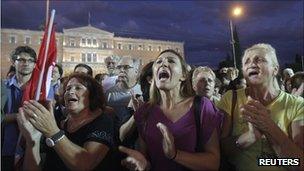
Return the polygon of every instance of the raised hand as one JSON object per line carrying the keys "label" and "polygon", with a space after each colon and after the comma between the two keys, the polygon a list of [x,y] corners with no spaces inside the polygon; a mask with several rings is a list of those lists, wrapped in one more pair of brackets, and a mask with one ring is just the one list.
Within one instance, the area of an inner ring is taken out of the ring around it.
{"label": "raised hand", "polygon": [[248,103],[243,106],[244,110],[243,113],[243,117],[245,121],[252,123],[254,127],[255,127],[263,133],[267,132],[277,126],[271,118],[270,112],[263,104],[256,100],[249,100]]}
{"label": "raised hand", "polygon": [[258,130],[250,123],[248,123],[249,130],[241,135],[238,139],[237,138],[236,145],[240,148],[246,148],[250,146],[256,142],[256,141],[262,137],[262,135],[259,130]]}
{"label": "raised hand", "polygon": [[149,164],[147,160],[146,159],[143,154],[138,151],[121,146],[119,146],[119,150],[122,152],[127,154],[129,156],[126,159],[122,160],[121,164],[131,170],[141,171],[146,170],[149,168]]}
{"label": "raised hand", "polygon": [[23,110],[25,111],[26,117],[28,117],[32,125],[37,129],[42,132],[45,137],[49,137],[59,132],[59,129],[56,123],[55,118],[53,112],[53,108],[52,103],[48,103],[47,105],[48,109],[47,109],[42,105],[36,101],[32,100],[28,101],[25,101],[24,103]]}
{"label": "raised hand", "polygon": [[19,108],[19,114],[17,116],[17,122],[21,133],[27,142],[39,141],[41,137],[42,133],[37,130],[30,122],[25,116],[23,108]]}
{"label": "raised hand", "polygon": [[131,107],[132,105],[134,111],[137,111],[139,107],[143,104],[144,104],[143,97],[141,96],[137,98],[136,95],[135,95],[133,90],[130,91],[131,95],[131,101],[130,99]]}
{"label": "raised hand", "polygon": [[174,159],[176,157],[177,153],[174,142],[174,138],[170,131],[168,129],[165,125],[161,123],[157,123],[157,125],[156,125],[159,129],[161,132],[163,136],[163,143],[162,141],[163,146],[163,150],[166,157],[170,159]]}

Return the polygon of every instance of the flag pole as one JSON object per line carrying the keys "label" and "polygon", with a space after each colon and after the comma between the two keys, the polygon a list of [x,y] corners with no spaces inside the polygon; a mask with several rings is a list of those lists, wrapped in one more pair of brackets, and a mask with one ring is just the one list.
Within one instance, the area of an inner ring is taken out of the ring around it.
{"label": "flag pole", "polygon": [[51,13],[51,16],[50,21],[48,25],[47,39],[46,46],[44,54],[43,65],[42,64],[42,69],[39,75],[38,85],[36,91],[35,95],[35,99],[37,102],[40,98],[40,94],[42,86],[42,82],[44,74],[46,61],[48,53],[49,46],[51,33],[52,31],[54,18],[55,14],[55,10],[53,9]]}
{"label": "flag pole", "polygon": [[49,0],[46,0],[46,14],[45,25],[46,25],[49,19]]}

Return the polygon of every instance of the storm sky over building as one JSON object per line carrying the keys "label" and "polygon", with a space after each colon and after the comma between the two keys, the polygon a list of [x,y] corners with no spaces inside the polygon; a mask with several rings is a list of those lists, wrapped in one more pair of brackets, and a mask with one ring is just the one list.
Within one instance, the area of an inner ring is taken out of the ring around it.
{"label": "storm sky over building", "polygon": [[[208,65],[216,68],[219,62],[226,58],[226,54],[231,52],[230,35],[228,22],[230,17],[236,25],[241,45],[243,49],[253,44],[262,42],[272,44],[276,50],[281,65],[294,60],[295,54],[303,55],[303,5],[303,1],[244,1],[240,2],[230,1],[149,1],[133,1],[129,2],[121,1],[50,1],[50,9],[56,9],[55,21],[57,24],[57,31],[62,31],[62,28],[68,28],[79,27],[88,25],[88,18],[90,12],[90,22],[92,26],[112,32],[117,36],[165,40],[180,41],[185,43],[185,50],[186,60],[191,64],[195,64]],[[38,30],[40,25],[44,22],[46,1],[9,1],[3,0],[1,3],[1,27],[23,29]],[[233,18],[230,14],[233,6],[241,6],[244,10],[243,15],[238,18]]]}

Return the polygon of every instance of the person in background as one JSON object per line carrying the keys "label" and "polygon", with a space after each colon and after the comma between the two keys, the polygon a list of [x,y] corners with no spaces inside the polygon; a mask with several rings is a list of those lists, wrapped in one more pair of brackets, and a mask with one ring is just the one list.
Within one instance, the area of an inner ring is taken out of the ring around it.
{"label": "person in background", "polygon": [[[242,60],[243,75],[246,80],[248,87],[236,90],[236,102],[234,107],[233,104],[232,91],[228,91],[221,99],[217,106],[227,114],[223,126],[222,138],[230,138],[231,141],[225,141],[222,147],[222,151],[226,156],[226,160],[238,170],[266,170],[281,170],[290,169],[303,170],[304,162],[303,154],[304,144],[304,99],[301,97],[297,97],[280,90],[277,83],[276,76],[279,71],[279,65],[275,50],[270,44],[256,44],[245,50]],[[257,158],[300,158],[300,167],[293,168],[290,166],[286,167],[268,166],[259,166],[257,162]]]}
{"label": "person in background", "polygon": [[99,84],[103,85],[103,81],[108,77],[108,74],[104,73],[98,73],[100,74],[96,74],[94,78],[95,78],[95,79]]}
{"label": "person in background", "polygon": [[83,63],[81,63],[77,64],[74,68],[74,72],[79,73],[84,73],[90,75],[92,78],[93,76],[93,72],[92,68],[88,65]]}
{"label": "person in background", "polygon": [[300,96],[304,97],[304,72],[297,72],[290,78],[291,86],[291,94],[296,96]]}
{"label": "person in background", "polygon": [[4,106],[2,111],[1,128],[1,170],[14,170],[14,160],[19,132],[18,126],[16,120],[18,113],[18,109],[21,105],[23,91],[27,82],[30,80],[37,58],[36,53],[31,47],[27,46],[19,46],[12,52],[11,56],[11,60],[13,63],[13,65],[16,69],[16,73],[10,78],[1,82],[3,84],[1,91],[6,91],[6,97],[2,98]]}
{"label": "person in background", "polygon": [[[136,112],[141,105],[145,103],[143,102],[148,102],[150,95],[149,97],[149,92],[152,81],[152,67],[154,62],[151,62],[147,64],[142,68],[141,73],[139,79],[140,86],[143,93],[143,96],[136,97],[136,94],[135,96],[133,92],[131,98],[129,105],[132,109],[133,114],[135,112]],[[134,115],[132,115],[130,119],[121,126],[119,130],[119,137],[121,142],[123,142],[126,138],[130,137],[134,139],[138,139],[138,135],[134,135],[135,130],[136,132],[136,127],[134,117]]]}
{"label": "person in background", "polygon": [[220,99],[222,95],[219,93],[221,92],[219,92],[222,85],[221,81],[217,78],[215,80],[214,95],[216,98]]}
{"label": "person in background", "polygon": [[118,118],[117,124],[119,125],[118,130],[120,126],[120,125],[126,121],[131,117],[131,114],[127,107],[131,99],[131,91],[134,92],[134,95],[139,94],[137,95],[142,95],[139,84],[138,85],[139,67],[139,60],[137,59],[133,59],[130,57],[123,57],[118,61],[117,66],[118,78],[117,78],[115,86],[112,87],[106,91],[106,98],[109,106],[114,108],[117,115],[117,120]]}
{"label": "person in background", "polygon": [[[129,169],[138,170],[173,170],[177,171],[182,170],[217,170],[219,166],[219,143],[218,138],[221,121],[221,116],[213,105],[211,101],[204,97],[200,99],[199,107],[201,108],[201,122],[197,129],[196,125],[193,107],[194,99],[194,93],[191,86],[191,77],[189,77],[189,68],[182,56],[173,50],[168,50],[161,52],[153,65],[153,77],[150,94],[150,101],[146,104],[141,106],[136,112],[134,116],[140,137],[140,151],[133,150],[125,147],[118,148],[129,156],[122,163],[126,165]],[[202,136],[197,145],[195,130],[200,129]]]}
{"label": "person in background", "polygon": [[294,75],[294,71],[290,68],[287,68],[283,70],[283,82],[285,89],[285,91],[291,93],[291,90],[289,89],[290,87],[290,82],[287,81]]}
{"label": "person in background", "polygon": [[216,77],[214,72],[213,72],[211,68],[205,66],[203,67],[201,66],[197,68],[193,71],[192,80],[192,85],[194,92],[195,90],[196,95],[203,96],[207,97],[209,99],[213,102],[219,101],[219,99],[215,96],[214,95],[215,81]]}
{"label": "person in background", "polygon": [[294,75],[294,71],[290,68],[287,68],[283,70],[283,80],[285,81],[292,77]]}
{"label": "person in background", "polygon": [[57,64],[56,63],[52,72],[52,76],[51,85],[47,98],[49,100],[53,100],[55,99],[55,95],[59,95],[60,80],[62,76],[63,72],[63,70],[61,66]]}
{"label": "person in background", "polygon": [[104,91],[105,92],[110,88],[114,86],[118,77],[117,75],[116,68],[117,62],[121,59],[117,56],[108,56],[104,61],[106,65],[108,71],[108,75],[103,81],[103,85],[102,83]]}
{"label": "person in background", "polygon": [[230,90],[235,90],[239,89],[246,88],[246,79],[244,78],[237,77],[237,78],[230,82],[229,85],[227,89]]}
{"label": "person in background", "polygon": [[[113,123],[109,116],[105,112],[106,103],[101,85],[89,75],[78,73],[74,73],[68,77],[63,86],[64,91],[62,95],[67,113],[67,119],[60,121],[58,125],[53,114],[53,108],[51,102],[45,107],[35,100],[25,101],[23,106],[19,110],[18,123],[22,134],[26,141],[26,148],[23,166],[23,170],[48,170],[52,171],[57,170],[113,170],[111,162],[113,162],[110,157],[113,146]],[[47,144],[46,151],[45,162],[41,166],[40,145]],[[40,141],[42,136],[46,138],[45,141]]]}

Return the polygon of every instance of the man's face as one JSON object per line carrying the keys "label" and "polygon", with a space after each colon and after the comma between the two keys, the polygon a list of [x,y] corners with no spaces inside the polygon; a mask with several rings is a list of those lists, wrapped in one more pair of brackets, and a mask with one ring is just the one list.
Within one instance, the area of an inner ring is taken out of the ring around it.
{"label": "man's face", "polygon": [[34,58],[30,56],[30,54],[22,52],[18,55],[16,60],[14,61],[14,65],[16,69],[16,73],[20,74],[24,76],[32,74],[32,72],[34,68],[36,62]]}
{"label": "man's face", "polygon": [[210,99],[214,93],[215,82],[213,77],[212,76],[209,72],[200,72],[197,76],[193,81],[193,88],[197,95],[204,96]]}
{"label": "man's face", "polygon": [[134,84],[134,80],[136,80],[137,76],[137,70],[134,68],[132,59],[128,58],[122,58],[118,63],[116,69],[117,67],[118,74],[117,83],[123,83],[127,85],[128,87],[133,86],[130,84]]}
{"label": "man's face", "polygon": [[106,62],[106,66],[110,75],[113,75],[115,72],[115,64],[114,60],[110,59],[107,61]]}

